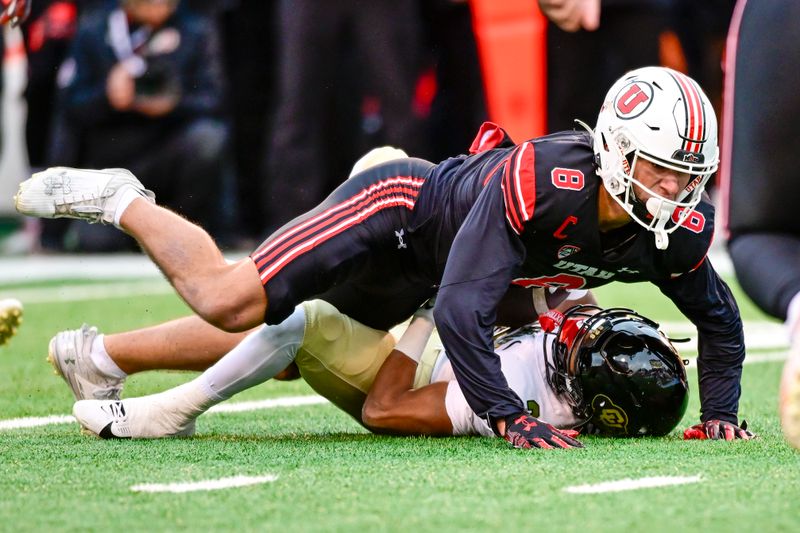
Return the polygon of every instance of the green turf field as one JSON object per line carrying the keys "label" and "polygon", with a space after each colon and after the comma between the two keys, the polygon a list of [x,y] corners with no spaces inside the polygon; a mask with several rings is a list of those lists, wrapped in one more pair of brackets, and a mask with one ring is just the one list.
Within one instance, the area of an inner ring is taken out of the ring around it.
{"label": "green turf field", "polygon": [[[26,304],[24,325],[8,347],[0,348],[0,531],[92,530],[161,531],[175,530],[300,531],[421,530],[610,531],[729,531],[756,528],[765,531],[797,531],[800,520],[800,455],[783,442],[776,413],[778,383],[785,349],[779,328],[739,297],[748,330],[750,363],[745,365],[740,412],[760,438],[750,442],[684,442],[678,430],[663,439],[616,440],[584,437],[585,449],[564,451],[512,451],[498,438],[397,438],[373,436],[328,404],[209,414],[199,420],[195,439],[152,441],[104,441],[79,435],[77,424],[54,418],[55,423],[19,430],[19,418],[69,414],[73,400],[68,389],[45,362],[47,342],[58,330],[78,327],[84,321],[111,332],[147,325],[185,314],[187,308],[158,281],[131,281],[123,283],[48,282],[40,285],[0,286],[0,295],[18,297]],[[649,285],[613,286],[597,292],[603,305],[627,305],[668,324],[678,334],[687,330],[675,308]],[[270,481],[243,487],[173,494],[136,492],[134,486],[223,479],[237,476],[261,477]],[[679,477],[691,483],[618,492],[587,494],[567,492],[567,487],[661,476]],[[129,379],[124,396],[150,393],[187,380],[188,373],[144,374]],[[302,382],[267,384],[234,398],[234,402],[312,395]],[[681,428],[696,423],[699,412],[694,360],[688,369],[693,397]],[[115,286],[128,287],[112,297],[103,296]],[[693,357],[691,345],[678,345],[687,357]]]}

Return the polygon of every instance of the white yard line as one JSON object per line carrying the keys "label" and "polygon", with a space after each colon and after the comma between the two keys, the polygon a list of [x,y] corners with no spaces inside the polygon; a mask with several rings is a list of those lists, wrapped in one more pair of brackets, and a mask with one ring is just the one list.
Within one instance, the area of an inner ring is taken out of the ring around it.
{"label": "white yard line", "polygon": [[600,483],[566,487],[563,490],[568,493],[577,494],[592,494],[636,490],[640,489],[696,483],[701,481],[701,476],[692,476],[688,477],[676,476],[660,476],[656,477],[649,477],[637,479],[625,479]]}
{"label": "white yard line", "polygon": [[[3,257],[0,261],[0,284],[36,282],[46,280],[73,279],[100,280],[131,278],[146,279],[161,278],[162,276],[155,264],[144,254],[129,253],[131,254],[79,254],[33,255],[18,257]],[[227,262],[234,262],[246,256],[247,252],[235,252],[226,255]]]}
{"label": "white yard line", "polygon": [[50,425],[71,423],[76,421],[71,415],[50,415],[52,416],[36,417],[27,417],[3,420],[0,420],[0,431],[5,430],[9,430],[29,428]]}
{"label": "white yard line", "polygon": [[[233,413],[269,409],[283,407],[291,407],[312,405],[328,403],[327,399],[317,395],[284,397],[256,401],[234,402],[218,405],[210,409],[207,413]],[[29,417],[0,420],[0,431],[21,429],[51,425],[74,423],[75,419],[70,415],[52,415],[41,417]]]}
{"label": "white yard line", "polygon": [[76,284],[46,287],[9,289],[2,291],[26,304],[32,304],[58,302],[64,302],[87,301],[114,298],[129,298],[135,296],[142,296],[174,294],[174,289],[164,280],[148,280],[91,284]]}
{"label": "white yard line", "polygon": [[130,490],[136,492],[161,493],[182,493],[189,492],[219,490],[273,482],[277,480],[278,476],[272,474],[260,476],[238,476],[218,479],[193,482],[178,482],[163,484],[154,483],[152,484],[142,484],[131,486]]}
{"label": "white yard line", "polygon": [[313,405],[328,403],[327,399],[321,396],[315,395],[307,396],[283,397],[263,400],[223,403],[210,408],[208,413],[234,413],[282,407],[291,407]]}

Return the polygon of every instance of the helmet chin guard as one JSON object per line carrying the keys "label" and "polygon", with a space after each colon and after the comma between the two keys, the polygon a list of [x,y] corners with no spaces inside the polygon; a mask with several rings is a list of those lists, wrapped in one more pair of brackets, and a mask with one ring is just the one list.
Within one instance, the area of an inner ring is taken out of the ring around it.
{"label": "helmet chin guard", "polygon": [[[694,80],[678,72],[662,67],[646,67],[629,72],[614,84],[607,94],[600,112],[594,134],[594,150],[598,168],[597,172],[610,196],[639,224],[654,233],[657,249],[667,249],[670,234],[683,224],[700,201],[706,183],[717,169],[719,160],[716,119],[709,100]],[[690,175],[690,181],[675,199],[666,198],[649,189],[635,178],[635,169],[640,158],[665,168]]]}

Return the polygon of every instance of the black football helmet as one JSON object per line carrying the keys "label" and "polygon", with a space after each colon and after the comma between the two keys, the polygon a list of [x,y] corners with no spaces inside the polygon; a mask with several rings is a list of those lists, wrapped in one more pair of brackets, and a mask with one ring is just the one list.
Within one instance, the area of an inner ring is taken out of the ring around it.
{"label": "black football helmet", "polygon": [[[595,306],[578,306],[568,311],[561,326],[556,329],[555,351],[552,364],[548,364],[548,380],[555,391],[567,398],[576,416],[586,421],[585,428],[588,433],[619,437],[660,436],[669,433],[683,417],[688,403],[688,383],[683,361],[669,340],[658,329],[658,324],[629,309],[613,308],[602,310]],[[584,317],[572,341],[562,336],[562,330],[570,318]]]}

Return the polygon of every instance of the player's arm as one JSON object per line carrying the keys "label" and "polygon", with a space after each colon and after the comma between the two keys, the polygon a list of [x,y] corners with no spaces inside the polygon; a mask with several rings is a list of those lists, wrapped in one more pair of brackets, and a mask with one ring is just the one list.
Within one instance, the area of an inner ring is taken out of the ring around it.
{"label": "player's arm", "polygon": [[583,29],[590,31],[596,30],[599,26],[600,20],[600,0],[538,0],[539,6],[543,13],[555,24],[564,31],[573,32]]}
{"label": "player's arm", "polygon": [[672,300],[682,313],[698,328],[698,373],[701,408],[701,424],[693,429],[700,431],[707,438],[724,438],[728,440],[735,438],[750,438],[753,434],[738,426],[738,404],[741,391],[741,377],[745,351],[743,327],[738,307],[728,286],[718,275],[706,258],[697,269],[660,284],[661,291]]}
{"label": "player's arm", "polygon": [[368,428],[377,433],[427,435],[452,435],[452,424],[446,410],[445,398],[448,386],[446,382],[433,383],[417,389],[412,389],[419,360],[434,327],[431,313],[428,311],[416,314],[395,348],[382,365],[368,394],[362,412],[362,421]]}
{"label": "player's arm", "polygon": [[[485,187],[456,236],[448,257],[434,312],[438,331],[450,360],[460,388],[472,410],[487,421],[494,431],[517,447],[525,448],[536,447],[581,447],[580,443],[531,416],[518,396],[510,388],[501,370],[500,357],[494,352],[492,336],[497,317],[497,306],[507,291],[515,273],[525,256],[525,249],[516,232],[506,221],[511,214],[507,213],[500,180],[494,179]],[[510,167],[505,174],[516,175],[531,171],[533,161],[524,160],[526,147],[517,148],[519,156],[509,158],[516,164],[528,164],[516,173]],[[514,208],[520,207],[516,199],[508,199],[515,202]],[[531,204],[521,201],[529,208]]]}
{"label": "player's arm", "polygon": [[512,328],[517,328],[536,321],[542,313],[535,306],[534,291],[542,291],[547,309],[562,312],[577,305],[598,305],[597,300],[590,290],[541,289],[511,285],[503,297],[497,308],[497,326],[506,326]]}

